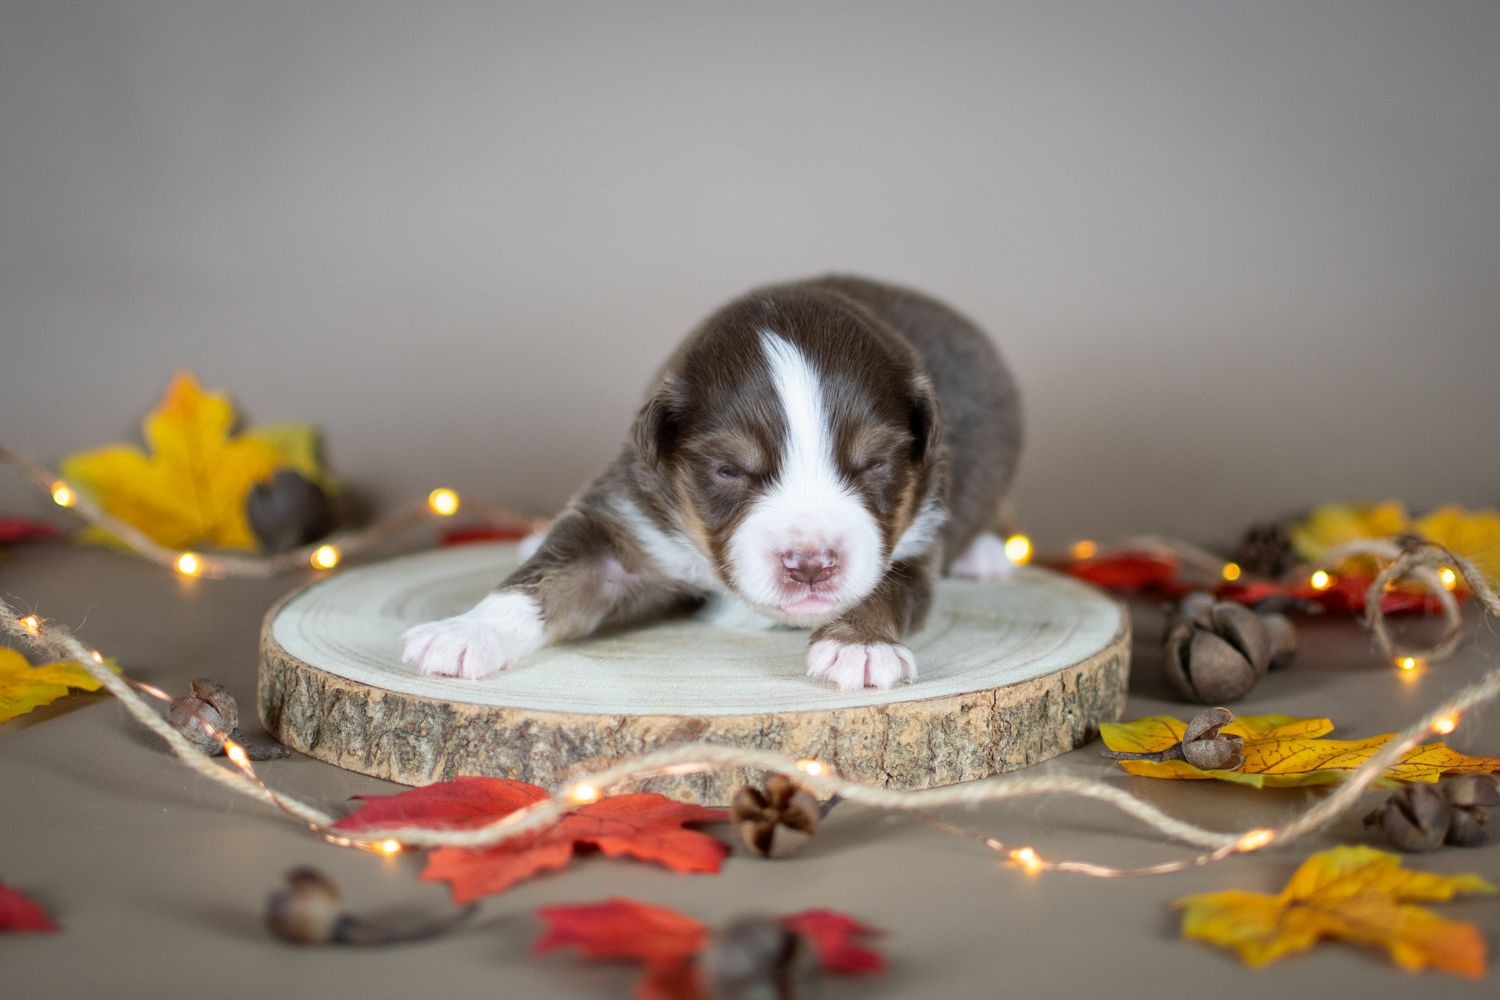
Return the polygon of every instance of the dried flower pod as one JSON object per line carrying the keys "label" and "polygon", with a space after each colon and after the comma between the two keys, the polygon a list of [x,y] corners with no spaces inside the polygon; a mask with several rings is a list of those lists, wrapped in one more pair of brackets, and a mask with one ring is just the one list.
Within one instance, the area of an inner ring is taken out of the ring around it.
{"label": "dried flower pod", "polygon": [[1387,841],[1400,850],[1411,853],[1429,852],[1439,849],[1448,833],[1450,821],[1450,810],[1442,794],[1432,785],[1420,782],[1407,785],[1394,792],[1379,806],[1364,818],[1365,826],[1376,826]]}
{"label": "dried flower pod", "polygon": [[322,538],[328,534],[333,525],[333,506],[327,494],[316,484],[291,469],[280,469],[270,480],[255,484],[246,496],[245,510],[250,527],[265,551],[273,554],[289,551]]}
{"label": "dried flower pod", "polygon": [[1450,819],[1445,842],[1455,846],[1470,847],[1480,846],[1486,839],[1487,812],[1484,807],[1500,805],[1500,775],[1471,773],[1444,777],[1440,787],[1450,809]]}
{"label": "dried flower pod", "polygon": [[1203,703],[1229,702],[1239,699],[1250,691],[1269,668],[1272,654],[1272,641],[1264,623],[1254,612],[1234,602],[1213,602],[1194,593],[1184,598],[1177,613],[1168,619],[1163,645],[1164,671],[1169,682],[1186,699]]}
{"label": "dried flower pod", "polygon": [[813,795],[786,776],[778,774],[772,776],[763,791],[746,785],[737,791],[732,802],[731,819],[738,825],[745,844],[753,852],[762,857],[777,859],[795,854],[814,836],[820,816],[819,804]]}
{"label": "dried flower pod", "polygon": [[1290,531],[1284,523],[1276,522],[1250,525],[1242,535],[1235,552],[1235,559],[1244,569],[1262,576],[1274,578],[1280,577],[1294,566],[1296,561],[1292,548]]}
{"label": "dried flower pod", "polygon": [[223,752],[226,737],[240,744],[251,760],[265,760],[289,757],[291,752],[283,746],[246,743],[238,730],[239,716],[235,697],[221,684],[206,677],[191,681],[193,696],[176,701],[168,713],[167,722],[180,732],[203,753],[212,756]]}
{"label": "dried flower pod", "polygon": [[1220,733],[1221,727],[1237,718],[1233,712],[1221,707],[1215,707],[1201,712],[1187,723],[1182,740],[1163,750],[1155,752],[1103,751],[1100,757],[1110,760],[1147,760],[1157,762],[1181,759],[1203,770],[1218,770],[1239,771],[1244,765],[1244,738],[1237,735]]}
{"label": "dried flower pod", "polygon": [[286,874],[287,888],[271,893],[267,900],[266,925],[277,937],[291,944],[304,945],[343,944],[357,946],[376,946],[410,942],[439,936],[452,930],[477,912],[478,904],[474,902],[450,917],[409,927],[393,928],[341,912],[342,894],[333,880],[317,869],[303,866]]}
{"label": "dried flower pod", "polygon": [[700,954],[698,964],[699,982],[710,1000],[804,1000],[815,995],[819,965],[812,949],[802,935],[785,927],[777,919],[766,917],[747,917],[736,920],[715,933]]}
{"label": "dried flower pod", "polygon": [[1265,627],[1271,644],[1270,670],[1282,669],[1290,665],[1295,658],[1298,648],[1297,632],[1291,620],[1279,612],[1259,614],[1261,621]]}

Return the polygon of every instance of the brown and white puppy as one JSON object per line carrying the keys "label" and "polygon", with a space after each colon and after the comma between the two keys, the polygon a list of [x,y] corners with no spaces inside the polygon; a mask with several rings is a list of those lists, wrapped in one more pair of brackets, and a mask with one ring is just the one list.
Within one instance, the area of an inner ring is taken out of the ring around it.
{"label": "brown and white puppy", "polygon": [[757,290],[717,312],[691,334],[664,366],[619,458],[560,513],[537,551],[492,593],[466,614],[413,627],[404,634],[404,659],[427,673],[477,679],[506,667],[548,643],[587,634],[599,627],[699,602],[711,619],[730,626],[788,625],[812,629],[807,672],[846,691],[916,678],[916,663],[902,639],[925,622],[940,571],[985,577],[1002,575],[1009,567],[1000,541],[991,533],[1018,457],[1022,428],[1017,389],[995,349],[978,327],[939,302],[907,290],[849,277],[827,277]]}

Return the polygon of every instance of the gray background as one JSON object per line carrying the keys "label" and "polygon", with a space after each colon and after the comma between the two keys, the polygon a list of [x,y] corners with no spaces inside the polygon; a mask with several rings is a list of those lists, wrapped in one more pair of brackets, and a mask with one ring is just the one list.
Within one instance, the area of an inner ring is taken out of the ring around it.
{"label": "gray background", "polygon": [[[1151,529],[1208,541],[1230,539],[1245,522],[1336,497],[1494,503],[1500,288],[1500,4],[1476,3],[763,4],[11,2],[0,20],[0,442],[50,464],[71,450],[128,438],[176,367],[232,392],[252,422],[305,419],[323,426],[334,469],[387,507],[443,483],[546,514],[610,457],[653,367],[706,311],[753,284],[837,268],[900,281],[945,297],[991,330],[1021,376],[1032,431],[1019,492],[1022,516],[1044,545]],[[47,511],[46,503],[11,475],[0,477],[0,510]]]}

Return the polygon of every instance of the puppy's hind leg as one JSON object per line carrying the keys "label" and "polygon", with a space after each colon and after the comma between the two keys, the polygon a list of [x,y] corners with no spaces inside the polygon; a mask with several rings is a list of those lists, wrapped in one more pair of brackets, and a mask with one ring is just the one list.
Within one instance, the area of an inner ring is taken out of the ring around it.
{"label": "puppy's hind leg", "polygon": [[416,665],[423,674],[479,679],[508,667],[547,644],[591,632],[607,619],[627,617],[682,597],[667,581],[647,569],[613,524],[591,510],[572,509],[560,516],[537,551],[492,593],[463,615],[410,627],[402,636],[404,661]]}

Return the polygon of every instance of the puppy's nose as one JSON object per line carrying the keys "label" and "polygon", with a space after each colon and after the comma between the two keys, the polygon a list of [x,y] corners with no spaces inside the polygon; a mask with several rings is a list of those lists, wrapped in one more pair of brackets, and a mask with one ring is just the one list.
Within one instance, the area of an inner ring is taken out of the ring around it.
{"label": "puppy's nose", "polygon": [[783,553],[782,561],[790,580],[810,586],[827,580],[835,574],[837,567],[837,554],[830,550],[822,551],[799,551]]}

